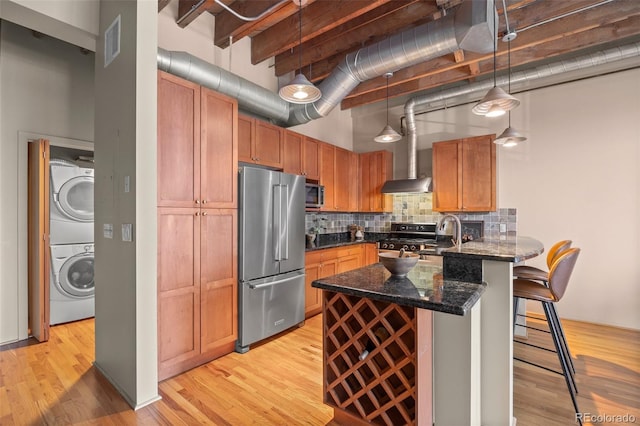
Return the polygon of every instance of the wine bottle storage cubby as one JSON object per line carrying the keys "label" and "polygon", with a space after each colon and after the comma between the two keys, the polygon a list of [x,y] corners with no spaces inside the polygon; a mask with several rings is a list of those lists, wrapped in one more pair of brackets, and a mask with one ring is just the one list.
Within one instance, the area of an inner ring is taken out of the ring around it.
{"label": "wine bottle storage cubby", "polygon": [[323,291],[324,319],[325,377],[324,389],[326,403],[355,417],[374,424],[396,425],[401,424],[416,424],[416,379],[417,375],[416,346],[416,309],[328,291]]}

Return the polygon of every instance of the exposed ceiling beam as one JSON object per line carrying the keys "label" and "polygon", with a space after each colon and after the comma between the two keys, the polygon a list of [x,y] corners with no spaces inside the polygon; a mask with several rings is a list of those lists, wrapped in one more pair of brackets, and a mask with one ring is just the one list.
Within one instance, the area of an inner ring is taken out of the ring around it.
{"label": "exposed ceiling beam", "polygon": [[[390,1],[391,0],[350,0],[346,2],[331,0],[318,0],[303,10],[302,34],[302,43],[336,27]],[[252,38],[252,63],[256,64],[294,47],[299,44],[299,24],[298,14],[289,17]]]}
{"label": "exposed ceiling beam", "polygon": [[160,12],[169,4],[170,0],[158,0],[158,12]]}
{"label": "exposed ceiling beam", "polygon": [[208,10],[208,8],[215,4],[213,0],[179,0],[178,7],[178,15],[177,22],[179,27],[184,28],[192,22],[200,15]]}

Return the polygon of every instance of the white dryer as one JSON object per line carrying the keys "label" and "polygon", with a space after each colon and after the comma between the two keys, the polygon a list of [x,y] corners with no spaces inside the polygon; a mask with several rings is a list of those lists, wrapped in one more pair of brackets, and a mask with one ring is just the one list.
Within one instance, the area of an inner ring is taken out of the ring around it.
{"label": "white dryer", "polygon": [[94,224],[94,170],[90,168],[83,168],[74,164],[52,159],[50,165],[50,244],[67,244],[93,242],[94,238],[93,232]]}
{"label": "white dryer", "polygon": [[94,250],[94,243],[76,244],[50,245],[51,257],[50,302],[50,325],[51,325],[93,317],[95,313]]}

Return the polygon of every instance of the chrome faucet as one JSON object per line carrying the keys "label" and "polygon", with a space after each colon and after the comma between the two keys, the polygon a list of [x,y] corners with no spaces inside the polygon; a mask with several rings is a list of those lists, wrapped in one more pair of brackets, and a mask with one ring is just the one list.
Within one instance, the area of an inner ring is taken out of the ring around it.
{"label": "chrome faucet", "polygon": [[454,219],[456,226],[456,235],[454,244],[459,249],[461,245],[461,236],[462,228],[461,223],[458,217],[454,215],[450,214],[444,214],[438,222],[437,227],[439,230],[443,230],[448,219]]}

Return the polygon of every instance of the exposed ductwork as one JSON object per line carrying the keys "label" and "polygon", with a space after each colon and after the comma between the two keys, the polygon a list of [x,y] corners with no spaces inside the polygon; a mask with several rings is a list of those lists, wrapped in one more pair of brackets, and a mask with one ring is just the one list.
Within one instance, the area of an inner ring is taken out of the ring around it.
{"label": "exposed ductwork", "polygon": [[467,0],[460,5],[456,13],[402,32],[348,55],[321,84],[322,98],[314,103],[303,105],[291,105],[272,92],[245,79],[183,52],[170,52],[163,49],[158,49],[158,68],[215,90],[237,99],[241,109],[270,119],[286,127],[302,124],[327,115],[361,82],[422,62],[460,50],[486,53],[493,50],[494,30],[488,23],[490,14],[495,12],[493,0]]}
{"label": "exposed ductwork", "polygon": [[[404,107],[408,139],[408,179],[388,182],[384,185],[394,182],[392,191],[385,192],[415,192],[415,188],[422,179],[417,179],[417,139],[415,113],[416,107],[438,102],[443,102],[451,98],[468,95],[473,97],[478,101],[486,91],[494,86],[493,78],[486,80],[465,86],[449,89],[437,93],[414,97],[408,100]],[[630,44],[569,59],[552,63],[527,70],[511,73],[511,84],[528,82],[554,76],[568,72],[592,67],[626,59],[640,56],[640,41]],[[503,76],[497,78],[497,85],[507,85],[509,76]],[[407,183],[404,191],[400,184],[403,180]]]}

